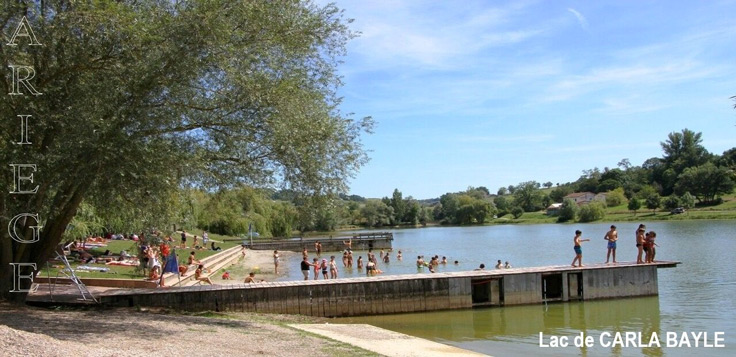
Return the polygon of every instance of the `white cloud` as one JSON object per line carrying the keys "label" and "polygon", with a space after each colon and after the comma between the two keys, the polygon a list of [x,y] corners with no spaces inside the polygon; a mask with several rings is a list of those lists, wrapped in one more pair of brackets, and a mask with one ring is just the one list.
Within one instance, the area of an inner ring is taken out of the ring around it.
{"label": "white cloud", "polygon": [[573,14],[577,19],[580,25],[583,29],[587,31],[589,27],[587,19],[579,12],[572,8],[570,8],[566,9]]}
{"label": "white cloud", "polygon": [[362,57],[361,65],[380,69],[385,68],[410,67],[416,69],[425,69],[440,70],[457,68],[459,62],[463,62],[487,49],[519,43],[544,34],[546,30],[541,27],[521,27],[514,21],[524,13],[525,4],[512,3],[504,7],[488,8],[488,3],[469,4],[461,7],[451,2],[434,4],[428,7],[426,2],[396,2],[389,11],[374,5],[352,2],[346,4],[349,16],[356,17],[355,28],[363,34],[350,43],[351,53]]}

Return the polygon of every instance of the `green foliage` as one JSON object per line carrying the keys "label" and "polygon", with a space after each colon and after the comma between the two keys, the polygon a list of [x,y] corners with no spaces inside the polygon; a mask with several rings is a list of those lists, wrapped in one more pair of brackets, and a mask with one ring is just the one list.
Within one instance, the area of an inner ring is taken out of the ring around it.
{"label": "green foliage", "polygon": [[660,194],[653,193],[655,194],[648,195],[645,199],[645,203],[647,208],[650,209],[656,214],[656,209],[658,209],[661,205],[661,196],[658,195]]}
{"label": "green foliage", "polygon": [[559,212],[558,218],[558,222],[574,221],[578,213],[579,208],[577,204],[574,200],[568,198],[563,200],[562,205]]}
{"label": "green foliage", "polygon": [[549,194],[550,197],[553,202],[563,202],[564,197],[568,195],[569,194],[573,193],[573,189],[569,186],[565,185],[563,186],[559,186],[552,190]]}
{"label": "green foliage", "polygon": [[628,206],[627,205],[628,210],[633,211],[635,215],[636,213],[640,208],[641,210],[641,201],[636,197],[631,197],[633,198],[629,199]]}
{"label": "green foliage", "polygon": [[736,184],[733,178],[733,173],[724,167],[716,167],[713,163],[709,162],[704,165],[686,168],[680,176],[674,191],[680,193],[689,192],[697,198],[699,202],[711,203],[720,195],[732,192]]}
{"label": "green foliage", "polygon": [[76,215],[69,224],[64,234],[64,240],[67,241],[82,239],[94,234],[103,231],[103,224],[100,218],[96,214],[94,208],[88,204],[81,203]]}
{"label": "green foliage", "polygon": [[663,207],[669,210],[671,210],[682,206],[679,197],[673,194],[673,195],[668,196],[663,202]]}
{"label": "green foliage", "polygon": [[614,207],[620,205],[626,201],[626,199],[623,188],[620,187],[608,192],[606,196],[606,205],[610,207]]}
{"label": "green foliage", "polygon": [[539,188],[541,186],[535,181],[529,181],[527,182],[523,182],[517,185],[513,194],[514,198],[514,204],[519,207],[520,207],[526,212],[530,212],[537,211],[543,208],[542,201],[543,195]]}
{"label": "green foliage", "polygon": [[365,224],[370,227],[378,227],[390,225],[394,214],[393,208],[387,205],[383,202],[379,200],[367,200],[365,204],[361,209],[361,214],[365,221]]}
{"label": "green foliage", "polygon": [[605,205],[603,202],[595,201],[582,206],[579,211],[578,218],[579,222],[591,222],[603,219],[605,215]]}
{"label": "green foliage", "polygon": [[[101,217],[104,209],[123,211],[135,207],[135,224],[179,223],[166,220],[184,211],[166,208],[179,188],[203,187],[210,191],[243,183],[252,186],[283,186],[305,196],[330,197],[346,190],[346,181],[368,160],[359,137],[373,128],[371,118],[355,120],[340,112],[337,91],[341,81],[336,68],[348,42],[353,36],[341,11],[332,4],[318,5],[304,1],[203,1],[57,1],[9,2],[0,7],[3,34],[12,33],[22,17],[27,17],[42,46],[31,46],[24,40],[17,46],[3,46],[2,69],[13,63],[35,65],[33,82],[44,95],[0,96],[0,118],[15,118],[19,114],[33,114],[32,145],[7,145],[16,138],[18,121],[2,120],[1,162],[29,162],[40,167],[35,179],[41,188],[37,194],[19,199],[9,199],[11,179],[0,182],[2,208],[0,226],[7,226],[8,218],[33,206],[44,222],[39,244],[25,248],[4,234],[0,238],[0,265],[8,266],[9,262],[43,262],[48,258],[83,201],[95,208]],[[241,218],[227,217],[221,227],[234,231],[242,231]],[[269,214],[263,212],[252,218],[263,230],[270,231]],[[302,212],[307,223],[328,222],[331,218]],[[3,271],[0,281],[3,292],[11,278]],[[24,235],[34,229],[29,225],[19,228]],[[282,232],[287,222],[278,223]]]}
{"label": "green foliage", "polygon": [[465,225],[468,224],[483,224],[491,215],[495,214],[495,208],[491,202],[484,198],[480,198],[486,196],[483,191],[479,192],[472,188],[468,191],[461,193],[448,193],[440,197],[441,209],[437,218],[441,219],[444,223]]}
{"label": "green foliage", "polygon": [[[208,193],[197,190],[191,190],[193,210],[196,214],[197,227],[212,233],[233,236],[241,236],[247,233],[249,225],[262,237],[289,237],[300,223],[300,209],[290,202],[278,201],[271,200],[267,191],[243,186],[227,190],[222,190],[216,193]],[[334,206],[326,205],[321,209],[309,210],[315,214],[310,217],[314,220],[312,230],[332,224],[332,218],[330,209],[335,210]]]}
{"label": "green foliage", "polygon": [[498,196],[493,199],[494,206],[495,205],[498,210],[499,215],[504,215],[510,212],[511,206],[510,202],[509,201],[506,196]]}
{"label": "green foliage", "polygon": [[695,203],[695,197],[691,194],[688,192],[686,192],[680,196],[679,200],[682,207],[688,209],[694,207]]}
{"label": "green foliage", "polygon": [[517,219],[521,217],[524,213],[524,209],[518,206],[514,206],[511,210],[511,213],[515,219]]}

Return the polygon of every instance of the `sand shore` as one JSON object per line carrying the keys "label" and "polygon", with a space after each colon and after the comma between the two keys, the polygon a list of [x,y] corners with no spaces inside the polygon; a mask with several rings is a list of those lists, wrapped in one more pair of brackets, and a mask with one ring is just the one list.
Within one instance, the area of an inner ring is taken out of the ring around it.
{"label": "sand shore", "polygon": [[283,262],[302,253],[286,251],[279,251],[279,255],[281,262],[278,275],[274,273],[275,268],[274,264],[273,251],[255,250],[245,249],[245,256],[225,269],[230,273],[231,279],[226,281],[221,278],[223,270],[214,273],[211,278],[215,284],[225,285],[226,284],[238,284],[243,283],[245,278],[250,272],[254,272],[256,280],[274,281],[281,276],[287,275],[290,269],[294,269]]}

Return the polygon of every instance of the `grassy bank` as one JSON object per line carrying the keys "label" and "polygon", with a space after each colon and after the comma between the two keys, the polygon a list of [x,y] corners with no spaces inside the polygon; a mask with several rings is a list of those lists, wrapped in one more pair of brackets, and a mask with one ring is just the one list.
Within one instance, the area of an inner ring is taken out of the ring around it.
{"label": "grassy bank", "polygon": [[[697,206],[688,210],[684,213],[680,214],[673,214],[668,210],[665,209],[651,210],[644,208],[635,212],[628,210],[626,203],[618,206],[611,207],[607,207],[605,211],[605,216],[597,222],[606,222],[653,221],[662,221],[709,220],[723,220],[736,219],[736,193],[722,197],[724,201],[720,204],[711,206]],[[488,225],[501,224],[533,224],[556,223],[558,217],[547,216],[543,210],[538,212],[527,212],[518,218],[508,215],[494,219],[487,223]]]}

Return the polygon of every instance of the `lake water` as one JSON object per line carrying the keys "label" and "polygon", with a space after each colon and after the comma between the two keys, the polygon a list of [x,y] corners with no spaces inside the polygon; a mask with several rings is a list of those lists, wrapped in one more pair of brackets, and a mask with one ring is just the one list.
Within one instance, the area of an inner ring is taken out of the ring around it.
{"label": "lake water", "polygon": [[[647,230],[657,231],[657,259],[682,261],[677,268],[659,269],[659,297],[653,297],[449,311],[336,319],[337,323],[365,323],[479,352],[500,356],[511,355],[545,355],[686,356],[695,355],[736,356],[736,272],[733,255],[736,251],[736,221],[647,222]],[[481,263],[492,269],[497,260],[508,261],[515,267],[525,267],[570,264],[574,256],[572,240],[576,229],[583,230],[583,236],[592,240],[583,244],[583,262],[588,264],[605,262],[606,242],[603,238],[610,224],[575,224],[513,225],[470,227],[441,227],[395,230],[391,263],[379,265],[386,274],[417,274],[415,262],[417,255],[423,255],[427,261],[433,255],[446,256],[450,264],[439,267],[439,271],[473,270]],[[725,348],[694,347],[695,339],[690,337],[693,347],[666,347],[666,332],[676,332],[680,341],[682,332],[702,332],[707,332],[710,344],[716,332],[724,332]],[[619,223],[618,261],[636,261],[634,231],[639,223]],[[592,347],[540,348],[540,331],[544,334],[544,344],[550,344],[549,336],[568,336],[570,341],[582,332],[595,340]],[[616,332],[642,332],[642,344],[648,344],[654,331],[659,336],[662,347],[641,347],[638,342],[622,346],[606,347],[601,345],[613,342]],[[364,276],[356,269],[342,268],[341,257],[337,254],[341,277]],[[288,263],[292,268],[285,279],[297,280],[301,277],[297,259]],[[399,249],[405,258],[399,262],[395,256]],[[365,252],[357,250],[356,255],[365,258]]]}

